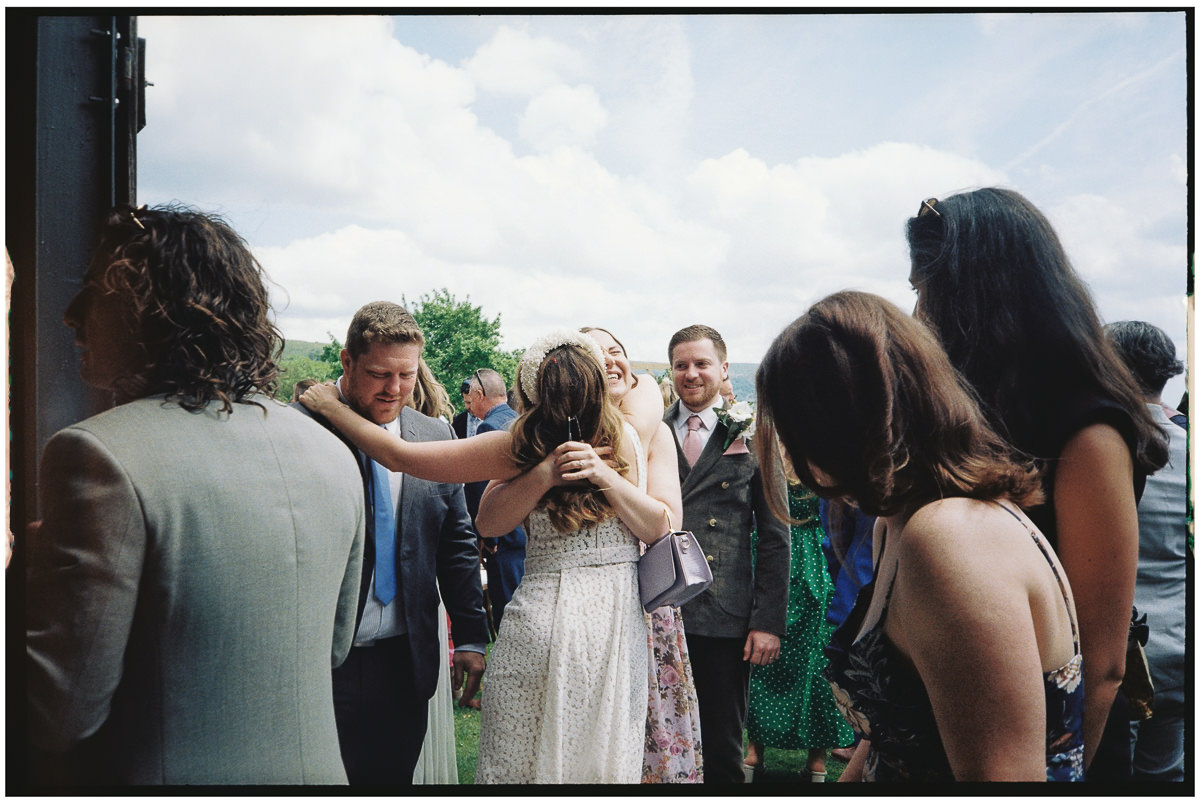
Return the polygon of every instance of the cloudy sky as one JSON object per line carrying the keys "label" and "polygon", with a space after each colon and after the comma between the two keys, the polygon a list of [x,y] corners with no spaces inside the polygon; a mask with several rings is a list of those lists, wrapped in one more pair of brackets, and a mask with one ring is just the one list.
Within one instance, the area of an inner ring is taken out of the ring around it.
{"label": "cloudy sky", "polygon": [[[903,226],[923,198],[991,184],[1017,188],[1049,215],[1108,321],[1135,318],[1153,321],[1186,346],[1187,193],[1186,36],[1184,13],[948,14],[139,17],[139,34],[147,40],[147,126],[139,138],[139,202],[180,201],[223,213],[247,237],[274,283],[273,300],[285,336],[305,340],[343,339],[352,312],[371,299],[415,299],[442,286],[501,318],[505,348],[522,348],[551,326],[599,325],[614,330],[636,360],[666,361],[666,342],[677,328],[702,321],[721,330],[736,362],[757,362],[777,332],[821,296],[843,288],[870,290],[912,309]],[[1166,396],[1177,401],[1183,381],[1175,380]]]}

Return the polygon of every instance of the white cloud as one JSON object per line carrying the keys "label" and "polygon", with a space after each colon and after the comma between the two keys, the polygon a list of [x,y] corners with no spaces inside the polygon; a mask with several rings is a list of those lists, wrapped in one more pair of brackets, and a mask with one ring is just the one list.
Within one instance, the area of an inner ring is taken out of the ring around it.
{"label": "white cloud", "polygon": [[533,96],[559,83],[568,81],[584,72],[583,58],[571,48],[547,37],[533,36],[526,32],[501,25],[492,38],[464,63],[467,73],[483,91],[516,96]]}
{"label": "white cloud", "polygon": [[[501,318],[506,348],[523,347],[551,326],[591,324],[613,328],[636,360],[664,361],[666,341],[678,327],[704,321],[723,331],[734,361],[756,361],[778,330],[818,298],[846,286],[870,290],[911,309],[904,223],[926,196],[1013,181],[997,167],[1009,154],[989,160],[972,148],[933,147],[949,117],[965,129],[1009,132],[1016,124],[995,115],[986,98],[914,115],[911,139],[810,154],[800,130],[777,132],[796,141],[785,160],[767,160],[746,146],[697,159],[689,148],[695,60],[752,56],[756,42],[725,43],[730,53],[694,52],[687,17],[615,17],[558,21],[557,39],[543,35],[535,17],[526,31],[503,25],[458,68],[394,39],[392,22],[383,17],[289,18],[140,18],[149,49],[148,127],[140,137],[142,200],[212,201],[233,216],[280,287],[272,293],[285,334],[307,340],[341,339],[354,309],[372,299],[413,300],[442,286]],[[1018,186],[1049,213],[1105,310],[1162,311],[1185,267],[1184,146],[1153,155],[1117,193],[1077,189],[1039,194]],[[516,144],[481,123],[475,108],[489,92],[520,125]],[[1058,160],[1032,171],[1028,180],[1049,187],[1069,186],[1080,167]],[[755,95],[770,97],[777,78],[765,70]],[[758,130],[773,119],[767,110],[738,124]],[[908,101],[897,96],[897,107],[879,109],[880,117],[895,117]],[[1140,288],[1136,276],[1152,276],[1162,291]],[[812,119],[806,125],[837,130],[837,119]],[[997,25],[991,36],[1003,48],[1009,25]],[[962,65],[964,87],[977,76]]]}
{"label": "white cloud", "polygon": [[520,119],[519,128],[520,137],[539,151],[548,151],[558,147],[577,147],[589,149],[595,144],[598,133],[607,121],[607,114],[595,90],[589,86],[570,87],[563,85],[557,85],[531,99]]}

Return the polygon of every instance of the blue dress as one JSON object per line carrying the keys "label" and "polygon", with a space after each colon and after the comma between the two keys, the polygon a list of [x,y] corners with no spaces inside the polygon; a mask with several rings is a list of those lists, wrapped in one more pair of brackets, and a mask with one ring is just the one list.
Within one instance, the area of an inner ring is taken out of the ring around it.
{"label": "blue dress", "polygon": [[[870,603],[874,587],[874,580],[861,593],[852,612],[825,650],[830,662],[825,675],[834,688],[835,701],[846,718],[870,745],[864,769],[864,781],[938,783],[955,781],[941,740],[929,699],[921,679],[901,661],[883,632],[892,590],[890,585],[879,621],[855,642],[854,638]],[[1075,657],[1063,667],[1045,674],[1047,781],[1083,781],[1083,685],[1077,628],[1073,615],[1071,621]],[[1030,534],[1049,562],[1066,600],[1064,584],[1041,539],[1029,528]]]}

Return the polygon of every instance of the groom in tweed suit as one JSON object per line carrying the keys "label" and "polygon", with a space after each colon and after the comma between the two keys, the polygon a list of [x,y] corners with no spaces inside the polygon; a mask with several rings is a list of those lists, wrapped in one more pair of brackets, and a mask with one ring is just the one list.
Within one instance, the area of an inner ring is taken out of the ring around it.
{"label": "groom in tweed suit", "polygon": [[[713,574],[713,585],[682,607],[701,720],[706,783],[744,782],[742,763],[750,664],[766,665],[778,658],[781,635],[785,634],[790,555],[789,528],[768,509],[757,459],[740,436],[726,445],[727,426],[718,419],[717,410],[723,406],[719,387],[728,374],[725,344],[718,331],[703,325],[692,325],[677,332],[668,344],[674,387],[680,398],[667,409],[664,418],[676,436],[683,504],[683,529],[692,531],[704,549]],[[757,558],[752,557],[751,537],[758,529]]]}

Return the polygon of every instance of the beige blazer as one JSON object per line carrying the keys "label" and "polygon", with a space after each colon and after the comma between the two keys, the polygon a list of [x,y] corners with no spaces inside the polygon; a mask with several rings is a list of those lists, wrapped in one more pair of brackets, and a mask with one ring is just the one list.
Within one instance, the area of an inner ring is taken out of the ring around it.
{"label": "beige blazer", "polygon": [[346,784],[333,712],[330,668],[341,663],[352,644],[364,529],[363,495],[355,460],[339,440],[294,410],[261,396],[259,405],[235,404],[233,415],[216,413],[216,404],[193,414],[157,395],[114,408],[56,433],[44,451],[39,479],[43,525],[30,545],[27,584],[27,716],[31,744],[52,751],[71,749],[73,777],[53,780],[126,784]]}

